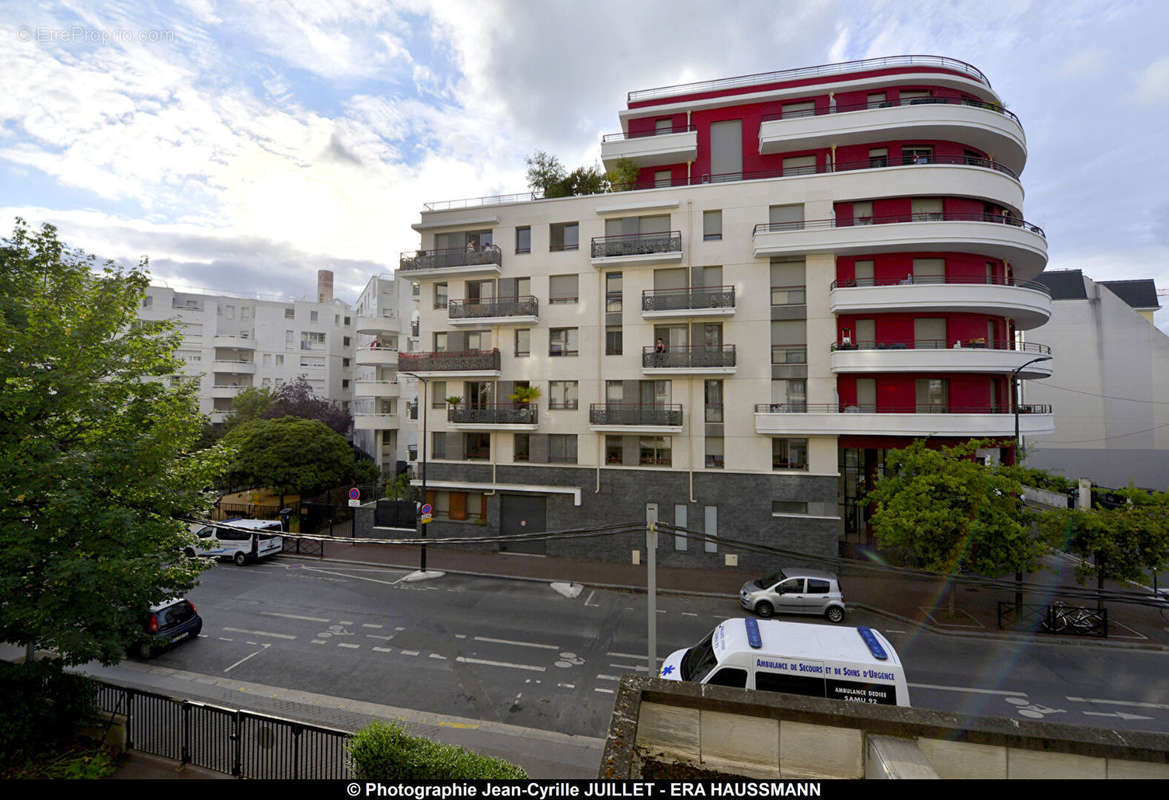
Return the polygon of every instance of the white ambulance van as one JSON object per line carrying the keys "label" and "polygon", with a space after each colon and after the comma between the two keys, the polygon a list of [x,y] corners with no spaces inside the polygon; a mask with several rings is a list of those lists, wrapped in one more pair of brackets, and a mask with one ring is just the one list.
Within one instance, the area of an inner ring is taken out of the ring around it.
{"label": "white ambulance van", "polygon": [[233,519],[223,521],[217,526],[205,526],[196,531],[197,543],[185,549],[185,554],[190,557],[196,556],[230,558],[238,565],[279,553],[283,549],[282,526],[281,522],[273,520]]}
{"label": "white ambulance van", "polygon": [[910,706],[905,674],[895,649],[879,632],[867,627],[850,628],[739,617],[722,622],[696,646],[671,653],[661,666],[660,677],[665,679],[787,693],[864,703]]}

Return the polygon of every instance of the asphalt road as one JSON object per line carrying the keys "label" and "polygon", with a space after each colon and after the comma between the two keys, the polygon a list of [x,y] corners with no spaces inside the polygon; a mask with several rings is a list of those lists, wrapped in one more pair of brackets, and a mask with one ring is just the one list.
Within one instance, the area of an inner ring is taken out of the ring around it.
{"label": "asphalt road", "polygon": [[[617,681],[624,672],[645,672],[646,598],[641,594],[587,589],[570,598],[543,583],[456,576],[415,583],[404,582],[406,571],[277,557],[253,566],[216,565],[190,595],[206,622],[201,638],[162,654],[153,663],[183,671],[387,705],[591,737],[605,735]],[[897,648],[906,669],[913,706],[965,713],[1035,719],[1088,726],[1169,732],[1169,654],[1096,645],[966,638],[919,633],[874,615],[853,612],[847,624],[869,624],[883,631]],[[741,614],[734,600],[670,595],[658,597],[658,656],[695,643],[720,620]]]}

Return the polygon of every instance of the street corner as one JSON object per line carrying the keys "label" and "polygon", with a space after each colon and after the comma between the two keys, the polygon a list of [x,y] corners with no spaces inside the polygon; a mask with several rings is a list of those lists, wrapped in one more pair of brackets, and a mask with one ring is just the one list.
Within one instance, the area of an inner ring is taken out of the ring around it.
{"label": "street corner", "polygon": [[446,573],[441,571],[433,570],[417,570],[408,574],[401,579],[402,582],[411,583],[436,579],[445,577]]}
{"label": "street corner", "polygon": [[581,593],[583,589],[583,585],[577,583],[565,582],[552,582],[550,585],[552,590],[566,598],[571,599],[577,598]]}

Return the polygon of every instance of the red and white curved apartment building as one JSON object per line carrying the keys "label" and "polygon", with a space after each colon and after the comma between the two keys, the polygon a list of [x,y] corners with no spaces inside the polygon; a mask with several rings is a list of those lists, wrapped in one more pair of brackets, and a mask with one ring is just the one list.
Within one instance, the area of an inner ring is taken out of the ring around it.
{"label": "red and white curved apartment building", "polygon": [[[609,168],[628,158],[640,168],[633,191],[549,200],[523,195],[428,203],[418,224],[420,249],[402,255],[400,273],[421,283],[421,353],[402,355],[400,367],[429,379],[428,480],[442,527],[483,520],[486,532],[584,527],[643,518],[647,513],[694,530],[814,552],[835,552],[839,540],[864,541],[867,535],[859,494],[876,475],[886,451],[922,437],[936,444],[989,436],[1003,443],[981,455],[1010,462],[1015,425],[1028,437],[1053,431],[1051,409],[1014,405],[1012,382],[1049,376],[1048,350],[1029,336],[1051,316],[1051,295],[1034,281],[1048,259],[1045,234],[1024,215],[1022,178],[1027,152],[1023,127],[978,68],[937,56],[897,56],[630,92],[619,133],[604,137],[601,156]],[[677,539],[662,544],[662,557],[682,563],[724,563],[737,552],[726,544]],[[547,552],[627,558],[637,542],[595,539],[539,544]],[[530,406],[510,399],[524,385],[542,390]]]}

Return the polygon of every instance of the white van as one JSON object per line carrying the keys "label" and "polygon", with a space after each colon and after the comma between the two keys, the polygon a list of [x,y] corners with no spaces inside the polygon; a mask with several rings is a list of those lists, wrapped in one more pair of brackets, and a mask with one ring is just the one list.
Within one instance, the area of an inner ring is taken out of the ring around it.
{"label": "white van", "polygon": [[204,526],[195,533],[199,540],[193,545],[186,548],[185,553],[188,557],[223,557],[233,559],[236,564],[241,566],[250,560],[256,560],[281,552],[283,547],[283,540],[279,533],[283,531],[281,522],[273,520],[231,519],[218,524],[226,527]]}
{"label": "white van", "polygon": [[660,673],[663,679],[781,692],[855,702],[904,706],[910,705],[904,670],[893,646],[878,632],[867,627],[846,628],[739,617],[722,622],[696,646],[671,653],[664,661]]}

